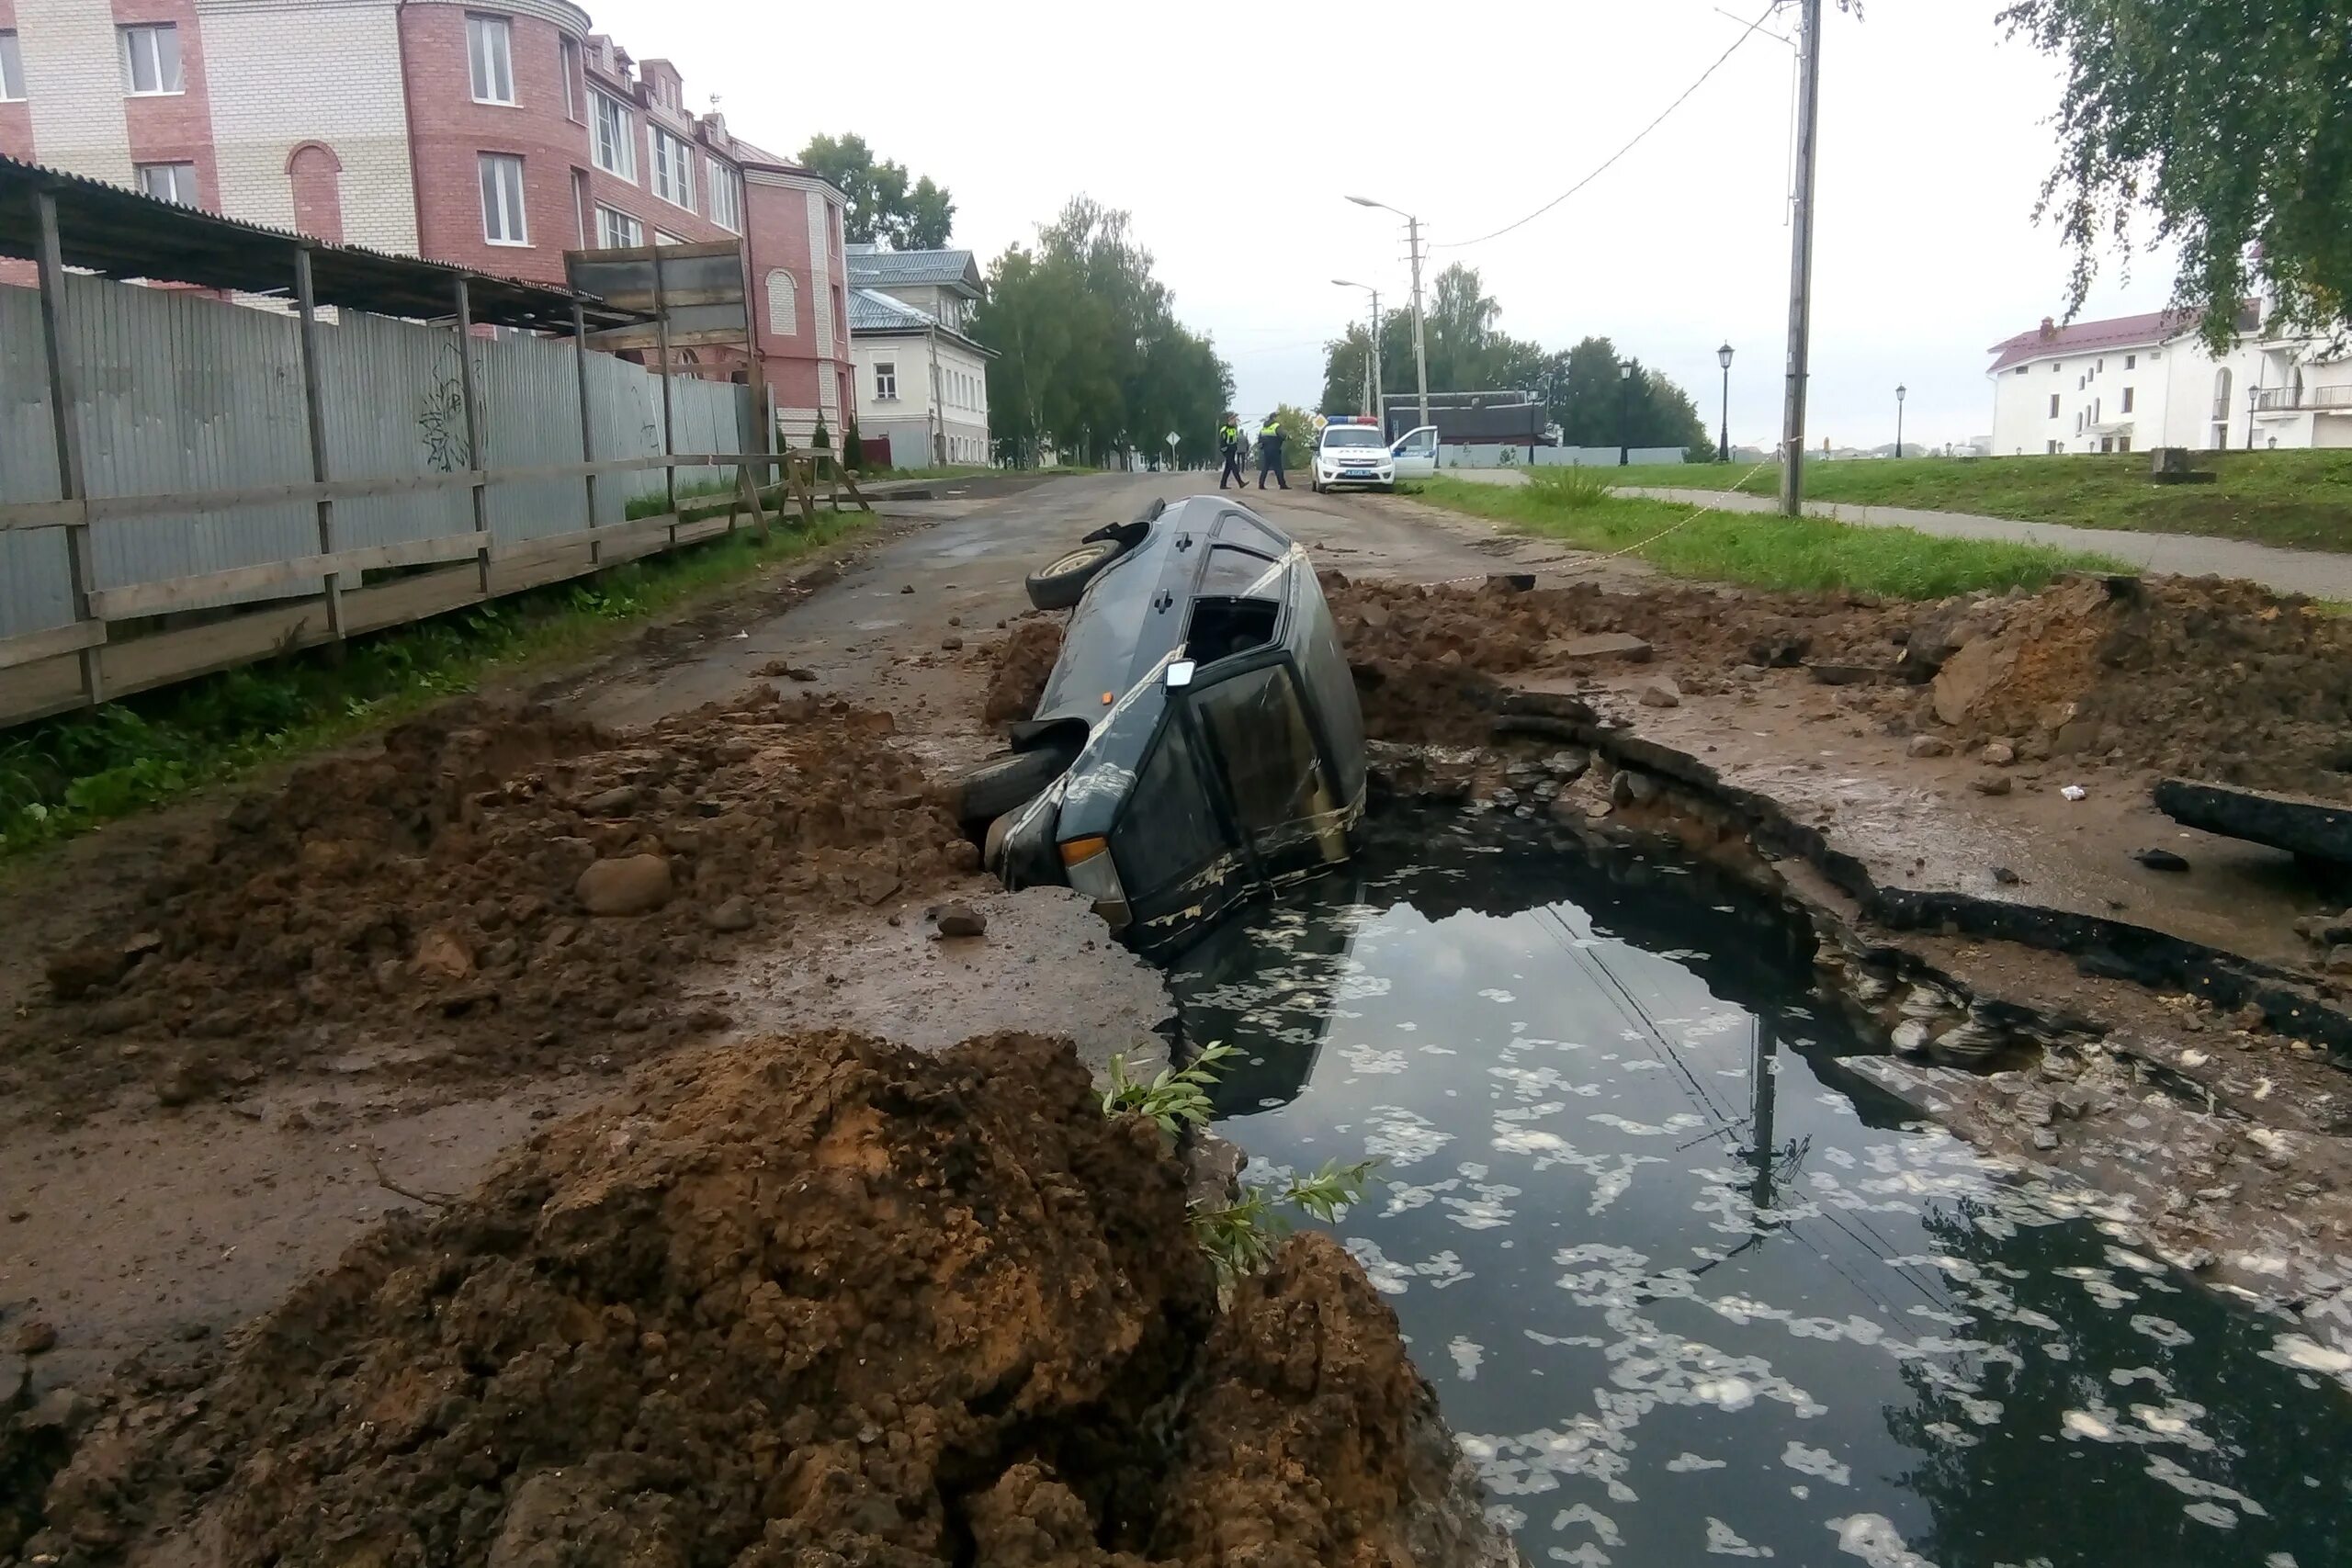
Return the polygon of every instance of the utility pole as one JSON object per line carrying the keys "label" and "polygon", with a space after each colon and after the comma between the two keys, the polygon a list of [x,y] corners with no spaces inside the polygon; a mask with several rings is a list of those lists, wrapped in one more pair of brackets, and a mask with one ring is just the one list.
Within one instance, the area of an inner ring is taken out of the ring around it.
{"label": "utility pole", "polygon": [[1371,289],[1371,344],[1368,357],[1371,396],[1370,410],[1379,421],[1384,439],[1387,439],[1382,367],[1381,321],[1378,289]]}
{"label": "utility pole", "polygon": [[1408,216],[1410,252],[1414,342],[1418,387],[1419,426],[1426,427],[1431,423],[1426,362],[1421,272],[1422,252],[1418,218]]}
{"label": "utility pole", "polygon": [[1785,516],[1802,515],[1806,405],[1809,364],[1823,0],[1801,0],[1799,117],[1792,218],[1792,254],[1781,509]]}

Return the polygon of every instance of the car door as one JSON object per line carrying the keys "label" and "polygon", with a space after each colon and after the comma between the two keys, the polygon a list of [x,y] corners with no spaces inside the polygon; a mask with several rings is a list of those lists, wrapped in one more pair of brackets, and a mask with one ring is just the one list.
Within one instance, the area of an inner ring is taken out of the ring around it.
{"label": "car door", "polygon": [[1437,470],[1438,448],[1438,431],[1433,425],[1415,429],[1394,444],[1391,448],[1395,468],[1395,477],[1400,480],[1432,478]]}

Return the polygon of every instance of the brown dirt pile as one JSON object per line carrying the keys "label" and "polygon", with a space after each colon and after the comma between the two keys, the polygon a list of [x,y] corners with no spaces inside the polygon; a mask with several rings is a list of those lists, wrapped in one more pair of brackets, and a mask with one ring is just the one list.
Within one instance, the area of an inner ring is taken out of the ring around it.
{"label": "brown dirt pile", "polygon": [[2134,765],[2218,782],[2339,797],[2352,795],[2352,622],[2301,599],[2277,597],[2254,585],[2213,580],[2082,580],[2059,584],[2030,599],[2000,605],[1986,634],[1966,642],[1943,667],[1934,692],[1938,717],[1973,739],[2003,735],[2061,754],[2113,755]]}
{"label": "brown dirt pile", "polygon": [[1393,1317],[1336,1244],[1299,1240],[1218,1319],[1209,1269],[1187,1239],[1182,1170],[1148,1121],[1103,1119],[1087,1074],[1067,1045],[1017,1034],[975,1041],[935,1057],[835,1033],[758,1043],[654,1070],[610,1105],[546,1132],[472,1198],[425,1222],[394,1223],[244,1333],[209,1387],[116,1404],[48,1489],[47,1534],[27,1546],[90,1565],[166,1538],[179,1561],[230,1565],[774,1565],[1351,1563],[1469,1561],[1478,1530],[1443,1503],[1452,1455],[1426,1438],[1431,1397],[1406,1361]]}
{"label": "brown dirt pile", "polygon": [[1023,618],[989,654],[992,671],[982,714],[988,724],[1001,724],[1027,719],[1035,713],[1061,648],[1064,633],[1059,618]]}
{"label": "brown dirt pile", "polygon": [[142,891],[134,907],[50,960],[51,998],[0,1035],[0,1095],[39,1095],[74,1109],[142,1078],[168,1103],[198,1098],[277,1070],[378,1059],[413,1077],[621,1063],[720,1020],[669,1007],[685,969],[750,930],[786,926],[804,912],[874,904],[946,883],[977,862],[950,818],[932,805],[921,770],[890,744],[891,716],[764,691],[618,737],[555,718],[466,702],[390,733],[379,755],[332,760],[301,771],[277,795],[248,799]]}

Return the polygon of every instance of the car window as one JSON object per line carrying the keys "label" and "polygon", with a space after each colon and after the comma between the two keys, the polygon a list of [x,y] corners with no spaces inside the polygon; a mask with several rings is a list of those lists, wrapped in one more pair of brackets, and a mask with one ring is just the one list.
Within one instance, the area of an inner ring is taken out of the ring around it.
{"label": "car window", "polygon": [[1166,891],[1206,869],[1228,847],[1211,805],[1191,744],[1181,723],[1166,723],[1137,777],[1113,836],[1114,856],[1130,900]]}
{"label": "car window", "polygon": [[1322,445],[1327,447],[1359,447],[1374,448],[1385,447],[1387,444],[1386,438],[1375,428],[1369,426],[1334,426],[1324,432]]}
{"label": "car window", "polygon": [[1261,847],[1298,837],[1305,820],[1337,805],[1326,784],[1322,765],[1288,671],[1277,666],[1249,672],[1201,691],[1194,703],[1242,826]]}
{"label": "car window", "polygon": [[1204,596],[1246,597],[1272,597],[1278,592],[1282,570],[1280,562],[1221,542],[1212,549],[1197,592]]}
{"label": "car window", "polygon": [[1288,543],[1264,524],[1241,513],[1227,511],[1222,514],[1217,531],[1218,542],[1258,552],[1270,558],[1278,558],[1287,552]]}

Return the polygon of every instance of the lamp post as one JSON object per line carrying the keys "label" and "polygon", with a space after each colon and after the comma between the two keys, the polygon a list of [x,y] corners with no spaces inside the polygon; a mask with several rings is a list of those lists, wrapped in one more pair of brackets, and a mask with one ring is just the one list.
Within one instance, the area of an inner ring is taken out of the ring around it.
{"label": "lamp post", "polygon": [[[1421,274],[1422,250],[1417,217],[1384,203],[1357,195],[1346,198],[1356,205],[1387,210],[1406,219],[1408,228],[1408,245],[1411,271],[1411,292],[1419,423],[1423,427],[1431,424],[1426,362]],[[1385,434],[1385,411],[1382,411],[1383,429]]]}
{"label": "lamp post", "polygon": [[1621,467],[1630,466],[1630,406],[1634,365],[1629,361],[1621,366]]}
{"label": "lamp post", "polygon": [[1726,463],[1732,461],[1728,432],[1728,374],[1734,359],[1735,350],[1727,342],[1718,351],[1719,363],[1723,372],[1723,412],[1722,434],[1719,446],[1719,461]]}
{"label": "lamp post", "polygon": [[1364,289],[1371,297],[1371,334],[1367,358],[1367,383],[1371,400],[1371,411],[1380,422],[1385,441],[1387,432],[1381,360],[1381,320],[1378,290],[1374,288],[1350,280],[1334,278],[1334,286]]}
{"label": "lamp post", "polygon": [[1898,407],[1897,428],[1897,438],[1894,455],[1898,461],[1904,455],[1903,428],[1904,405],[1907,396],[1907,388],[1899,383],[1895,392]]}

